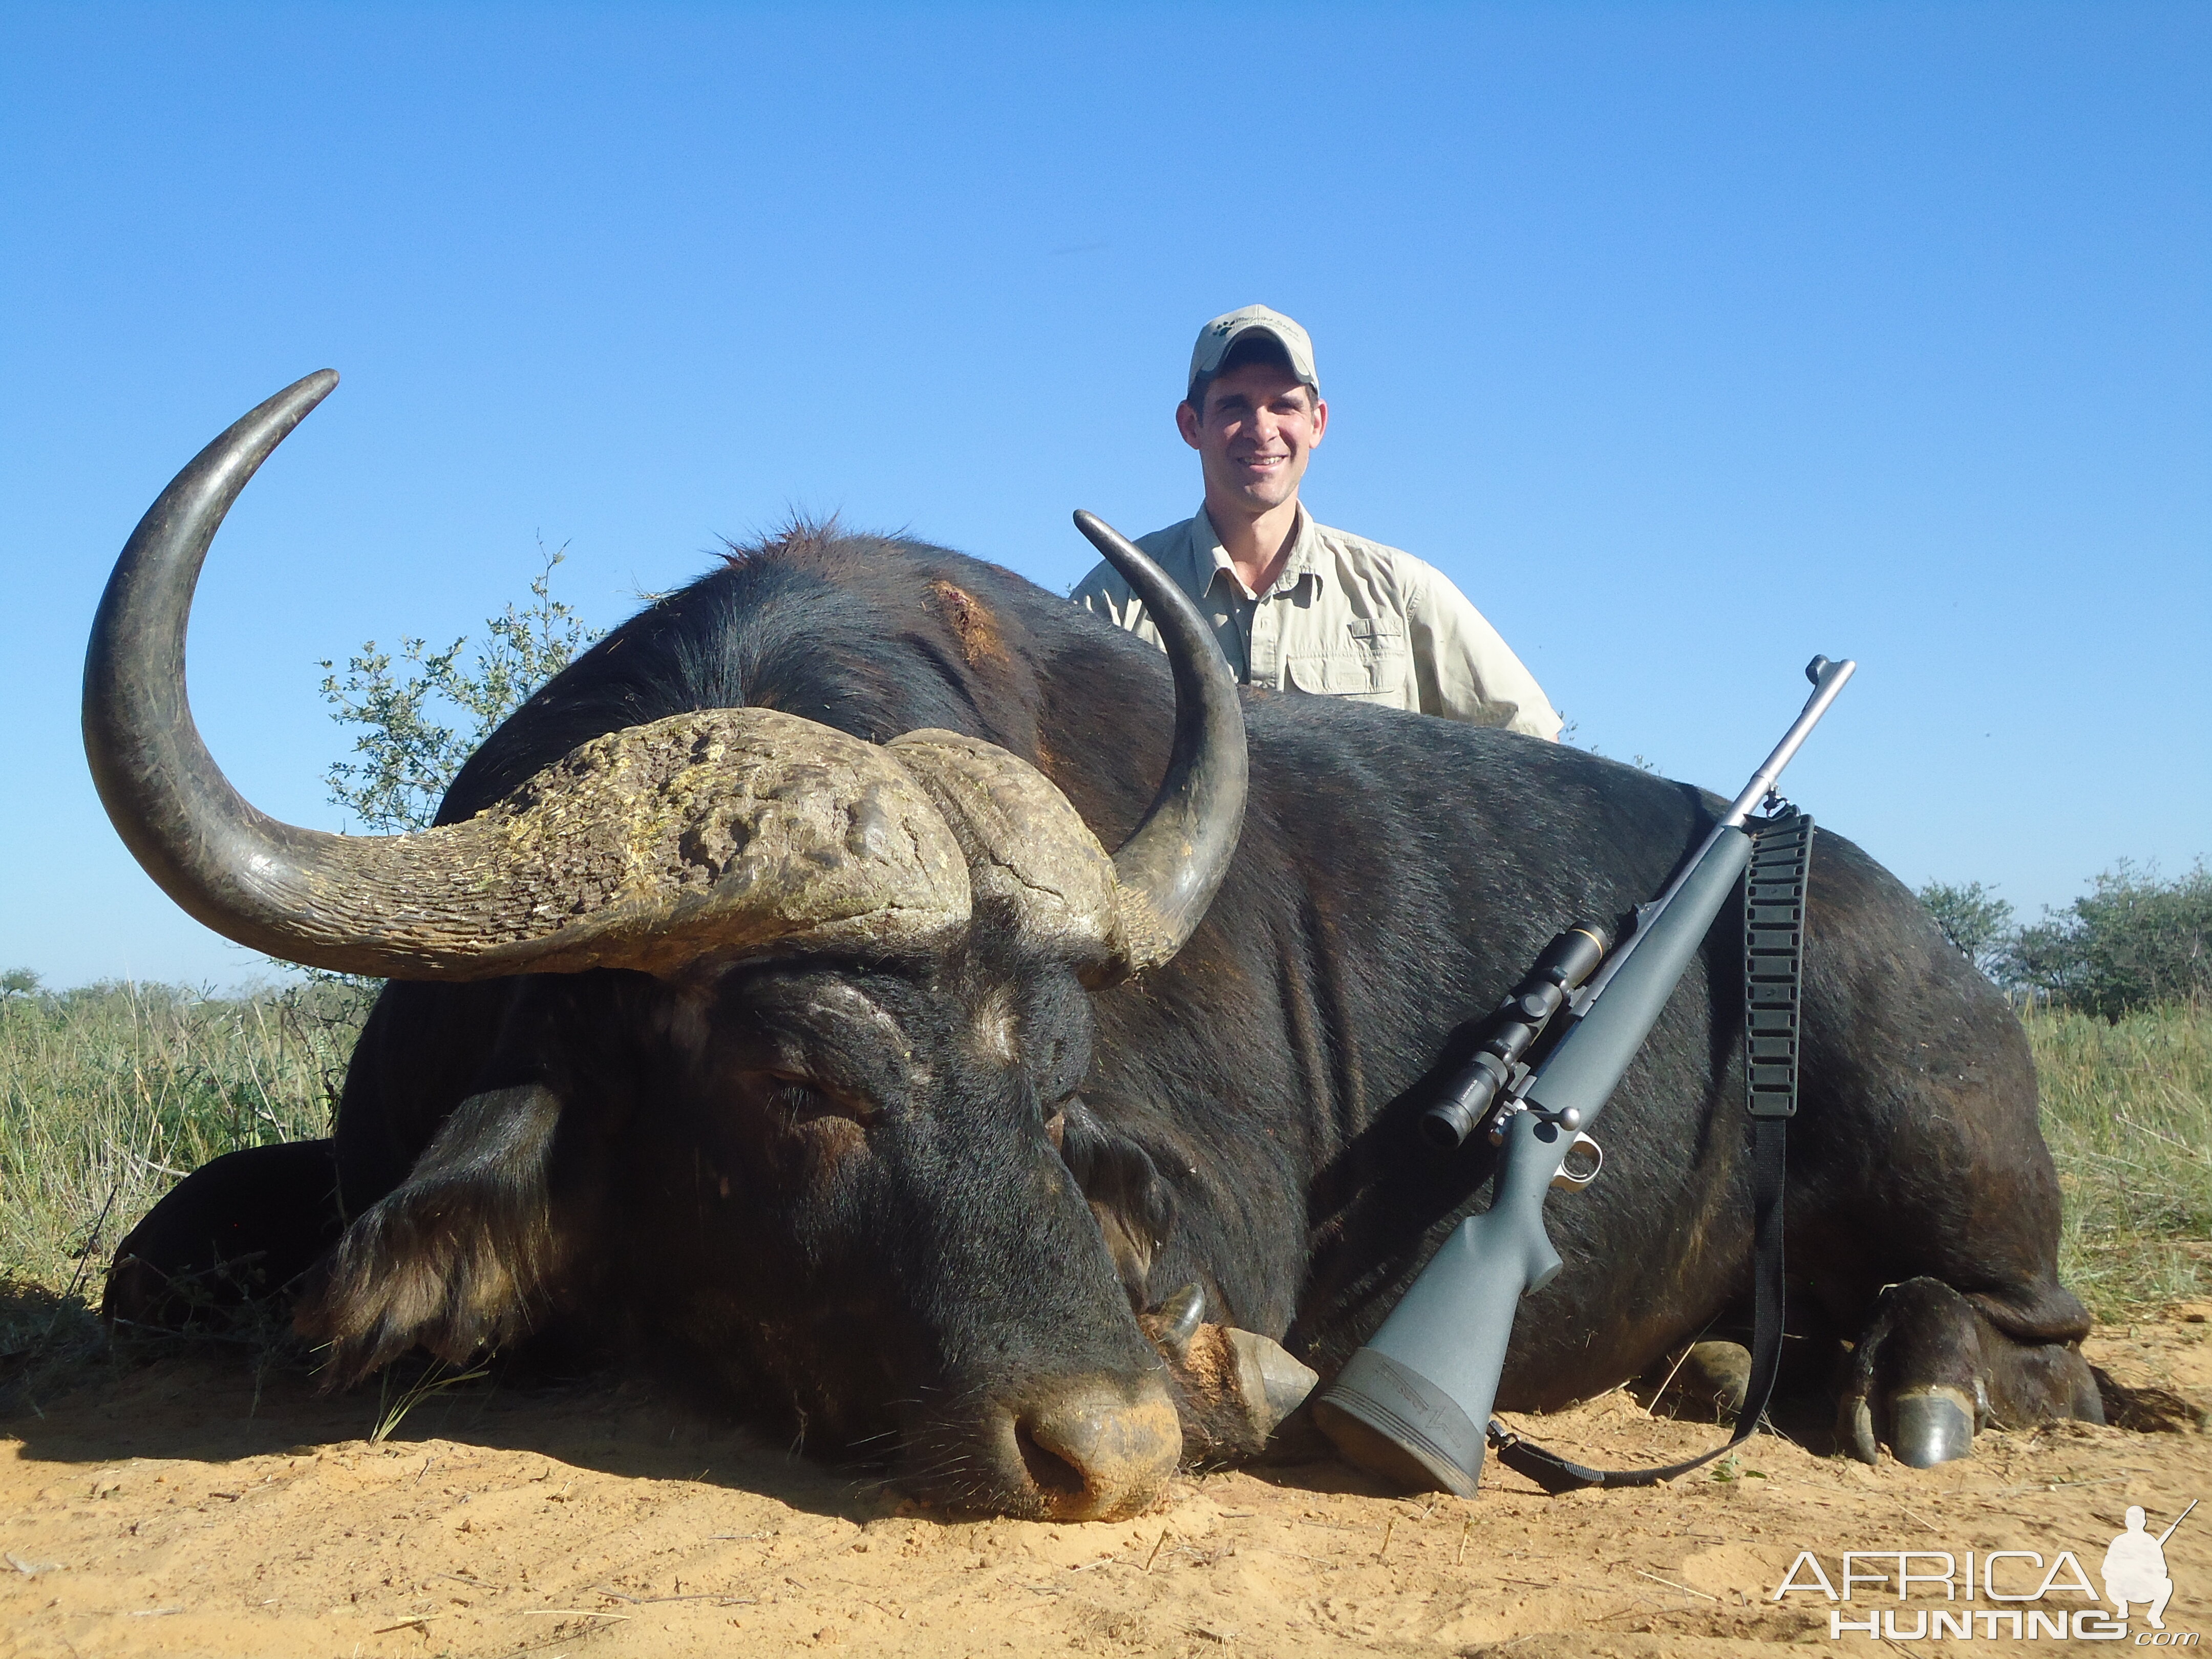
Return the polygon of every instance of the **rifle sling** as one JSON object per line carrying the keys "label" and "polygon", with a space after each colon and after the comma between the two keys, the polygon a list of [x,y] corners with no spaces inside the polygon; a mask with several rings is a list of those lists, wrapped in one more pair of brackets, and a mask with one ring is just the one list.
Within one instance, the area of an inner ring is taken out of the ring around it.
{"label": "rifle sling", "polygon": [[1751,1376],[1730,1440],[1705,1455],[1663,1467],[1636,1470],[1601,1470],[1581,1465],[1517,1436],[1493,1417],[1487,1424],[1487,1440],[1500,1462],[1554,1495],[1586,1487],[1616,1488],[1657,1485],[1709,1464],[1750,1437],[1763,1422],[1778,1374],[1784,1328],[1784,1227],[1787,1122],[1796,1109],[1800,1035],[1800,1002],[1813,821],[1808,815],[1792,812],[1758,825],[1745,890],[1747,1096],[1753,1127],[1754,1319]]}

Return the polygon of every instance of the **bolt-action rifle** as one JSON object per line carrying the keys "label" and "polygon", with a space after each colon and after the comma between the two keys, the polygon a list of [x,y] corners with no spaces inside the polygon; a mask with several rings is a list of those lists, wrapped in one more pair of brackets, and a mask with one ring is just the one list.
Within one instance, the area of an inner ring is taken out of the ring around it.
{"label": "bolt-action rifle", "polygon": [[[1409,1488],[1474,1492],[1489,1432],[1506,1458],[1519,1443],[1490,1419],[1520,1298],[1549,1283],[1563,1265],[1545,1230],[1541,1207],[1551,1189],[1580,1190],[1595,1178],[1603,1156],[1589,1133],[1753,855],[1747,822],[1804,740],[1855,670],[1856,663],[1815,657],[1806,672],[1814,688],[1798,718],[1721,819],[1652,902],[1638,907],[1626,937],[1615,948],[1603,928],[1588,923],[1558,935],[1494,1014],[1487,1039],[1421,1118],[1421,1134],[1438,1152],[1454,1152],[1479,1130],[1500,1151],[1491,1206],[1455,1229],[1376,1334],[1315,1401],[1314,1420],[1347,1460]],[[1761,1410],[1780,1347],[1780,1135],[1776,1134],[1771,1176],[1761,1182],[1761,1328],[1741,1438]],[[1548,1486],[1642,1484],[1706,1462],[1629,1475],[1583,1469],[1529,1448],[1546,1468],[1528,1470]],[[1795,1108],[1795,954],[1786,1024],[1771,1041],[1788,1046],[1787,1098],[1766,1115],[1783,1119]],[[1810,826],[1807,820],[1794,846],[1799,905]],[[1753,1065],[1753,1113],[1760,1118],[1761,1066]],[[1754,1035],[1754,1062],[1765,1042]]]}

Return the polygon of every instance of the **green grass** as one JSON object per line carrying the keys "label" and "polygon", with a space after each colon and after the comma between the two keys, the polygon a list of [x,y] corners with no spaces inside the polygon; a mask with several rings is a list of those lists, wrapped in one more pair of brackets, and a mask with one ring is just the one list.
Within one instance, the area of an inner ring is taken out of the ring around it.
{"label": "green grass", "polygon": [[[65,1327],[83,1338],[106,1259],[122,1236],[181,1173],[234,1148],[325,1133],[336,1086],[365,1005],[358,991],[323,983],[241,997],[210,997],[178,988],[106,984],[63,994],[0,1000],[0,1358],[22,1357]],[[2024,1018],[2042,1076],[2044,1123],[2068,1196],[2061,1271],[2101,1319],[2124,1319],[2212,1289],[2212,1006],[2155,1008],[2111,1024],[2085,1015],[2029,1009]]]}
{"label": "green grass", "polygon": [[315,984],[245,997],[210,997],[182,988],[106,983],[55,995],[10,996],[0,1001],[0,1358],[26,1363],[33,1351],[70,1333],[82,1340],[84,1305],[97,1304],[104,1267],[116,1243],[179,1176],[229,1150],[325,1133],[335,1090],[358,1024],[362,998],[344,985]]}
{"label": "green grass", "polygon": [[2126,1016],[2115,1024],[2081,1013],[2029,1010],[2024,1018],[2040,1078],[2044,1130],[2059,1168],[2068,1204],[2061,1255],[2062,1275],[2101,1320],[2125,1319],[2212,1289],[2212,1004],[2164,1006]]}

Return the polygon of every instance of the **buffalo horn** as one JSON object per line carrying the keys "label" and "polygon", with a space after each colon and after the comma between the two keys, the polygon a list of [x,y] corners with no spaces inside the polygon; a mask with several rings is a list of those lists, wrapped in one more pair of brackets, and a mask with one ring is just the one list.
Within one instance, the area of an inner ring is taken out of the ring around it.
{"label": "buffalo horn", "polygon": [[1122,910],[1120,930],[1127,967],[1133,971],[1163,963],[1173,957],[1195,931],[1225,875],[1241,832],[1248,792],[1248,761],[1243,715],[1235,680],[1205,620],[1182,590],[1138,548],[1095,515],[1080,510],[1073,515],[1078,528],[1131,586],[1161,635],[1174,676],[1176,722],[1169,763],[1155,799],[1114,858]]}
{"label": "buffalo horn", "polygon": [[1113,862],[1063,793],[1042,774],[1001,746],[951,731],[924,729],[891,738],[884,747],[926,789],[963,848],[976,908],[997,906],[1030,945],[1088,968],[1118,963],[1125,953],[1117,933],[1122,915]]}
{"label": "buffalo horn", "polygon": [[969,921],[971,894],[961,847],[920,782],[883,750],[811,721],[764,708],[702,710],[612,733],[584,744],[470,821],[402,837],[350,837],[305,830],[268,818],[232,789],[196,732],[185,688],[185,643],[191,596],[203,559],[227,511],[266,456],[337,383],[327,369],[301,380],[252,410],[204,449],[166,489],[126,544],[97,612],[87,661],[82,723],[91,770],[111,819],[148,874],[189,913],[224,936],[270,955],[328,969],[393,978],[465,979],[608,966],[671,973],[702,957],[739,955],[789,944],[908,949],[939,940]]}

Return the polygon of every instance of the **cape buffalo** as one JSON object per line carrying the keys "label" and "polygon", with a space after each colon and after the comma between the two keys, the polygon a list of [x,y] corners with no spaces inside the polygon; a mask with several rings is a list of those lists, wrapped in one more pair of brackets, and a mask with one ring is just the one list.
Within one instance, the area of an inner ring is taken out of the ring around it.
{"label": "cape buffalo", "polygon": [[[276,823],[235,795],[198,741],[184,696],[183,635],[198,564],[226,509],[264,457],[337,381],[325,372],[272,398],[208,447],[148,514],[110,581],[87,664],[86,738],[102,798],[132,852],[179,903],[229,937],[287,959],[390,977],[353,1058],[331,1141],[231,1155],[180,1185],[126,1240],[109,1283],[112,1313],[174,1318],[164,1286],[226,1255],[260,1250],[343,1384],[417,1346],[453,1359],[558,1330],[664,1356],[803,1429],[810,1449],[884,1458],[927,1500],[1034,1516],[1121,1516],[1151,1501],[1179,1460],[1251,1453],[1312,1377],[1343,1364],[1484,1188],[1487,1153],[1421,1154],[1413,1125],[1469,1029],[1562,925],[1627,915],[1713,821],[1713,797],[1563,745],[1323,698],[1237,696],[1192,609],[1132,548],[1094,532],[1180,635],[1166,657],[1003,569],[912,541],[794,530],[647,607],[532,696],[467,763],[426,834],[355,840]],[[2060,1203],[2024,1039],[2007,1009],[1893,878],[1844,838],[1823,835],[1813,879],[1802,1107],[1792,1135],[1788,1237],[1796,1325],[1842,1355],[1841,1441],[1869,1460],[1884,1435],[1909,1462],[1954,1455],[1978,1425],[2100,1414],[2079,1343],[2089,1321],[2055,1274]],[[1723,917],[1605,1117],[1606,1174],[1550,1218],[1566,1268],[1522,1311],[1499,1404],[1547,1409],[1617,1385],[1741,1304],[1749,1282],[1749,1138],[1740,1066],[1740,921]]]}

